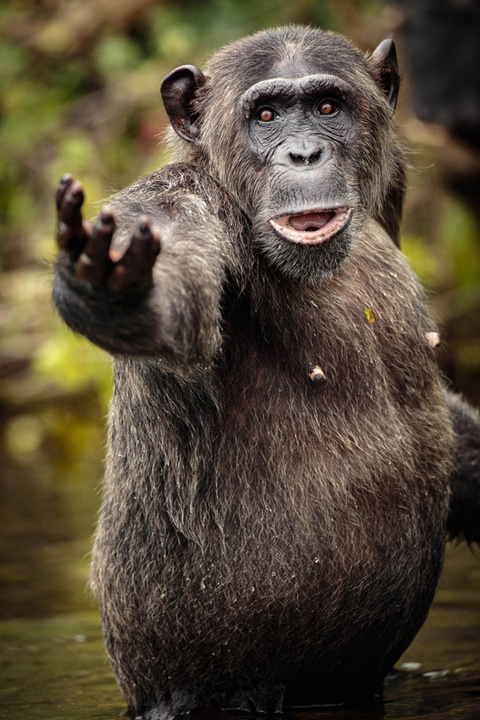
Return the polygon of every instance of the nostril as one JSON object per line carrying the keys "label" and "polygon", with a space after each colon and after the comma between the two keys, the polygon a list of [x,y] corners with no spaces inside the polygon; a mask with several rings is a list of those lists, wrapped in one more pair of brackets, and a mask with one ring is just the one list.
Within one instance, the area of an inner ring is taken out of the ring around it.
{"label": "nostril", "polygon": [[305,159],[304,156],[300,155],[301,154],[290,153],[290,157],[293,163],[296,164],[301,164],[305,163]]}
{"label": "nostril", "polygon": [[321,150],[320,150],[308,155],[293,153],[289,153],[291,161],[296,165],[304,165],[315,164],[320,160],[321,156]]}

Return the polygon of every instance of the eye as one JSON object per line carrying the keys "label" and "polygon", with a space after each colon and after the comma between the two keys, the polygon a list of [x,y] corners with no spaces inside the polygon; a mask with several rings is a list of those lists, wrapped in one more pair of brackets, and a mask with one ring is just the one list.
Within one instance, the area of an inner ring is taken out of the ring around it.
{"label": "eye", "polygon": [[337,104],[332,100],[326,99],[328,100],[322,100],[318,106],[317,112],[324,116],[333,116],[338,112],[339,108]]}
{"label": "eye", "polygon": [[276,114],[274,110],[272,108],[268,107],[264,107],[258,110],[257,117],[258,119],[263,122],[270,122],[275,118]]}

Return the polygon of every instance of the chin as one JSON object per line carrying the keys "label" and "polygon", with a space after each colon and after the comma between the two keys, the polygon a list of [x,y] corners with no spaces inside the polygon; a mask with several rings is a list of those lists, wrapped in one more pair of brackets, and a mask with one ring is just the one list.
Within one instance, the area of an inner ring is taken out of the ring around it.
{"label": "chin", "polygon": [[329,279],[342,270],[351,253],[351,233],[347,225],[343,230],[332,235],[329,239],[313,243],[295,242],[273,229],[264,230],[261,234],[257,235],[259,253],[268,266],[285,279],[310,286]]}

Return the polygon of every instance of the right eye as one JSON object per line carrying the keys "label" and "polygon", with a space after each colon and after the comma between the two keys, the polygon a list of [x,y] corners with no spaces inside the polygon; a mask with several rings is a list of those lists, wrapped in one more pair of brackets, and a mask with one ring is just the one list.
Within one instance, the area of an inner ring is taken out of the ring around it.
{"label": "right eye", "polygon": [[274,119],[276,115],[274,110],[272,108],[268,107],[262,107],[264,108],[260,108],[257,114],[257,117],[260,121],[265,122],[270,122]]}

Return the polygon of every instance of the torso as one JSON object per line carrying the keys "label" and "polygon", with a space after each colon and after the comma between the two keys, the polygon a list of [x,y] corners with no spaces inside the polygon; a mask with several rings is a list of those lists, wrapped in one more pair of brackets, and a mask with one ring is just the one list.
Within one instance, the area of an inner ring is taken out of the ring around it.
{"label": "torso", "polygon": [[[178,662],[168,656],[169,674],[183,682],[182,658],[186,652],[194,666],[207,652],[220,677],[241,665],[246,678],[267,673],[273,682],[285,682],[290,673],[308,674],[307,669],[323,674],[334,695],[337,682],[365,683],[366,676],[380,678],[419,629],[433,596],[442,558],[449,460],[449,425],[434,359],[424,336],[430,323],[404,260],[380,231],[372,233],[374,247],[359,246],[344,274],[317,293],[311,290],[284,297],[284,313],[268,337],[260,330],[271,298],[246,315],[248,304],[232,309],[226,329],[224,357],[212,367],[177,381],[169,369],[163,381],[161,366],[148,372],[159,379],[158,398],[145,386],[150,412],[164,418],[164,436],[150,439],[160,455],[180,439],[184,446],[176,450],[178,462],[157,458],[152,469],[165,475],[147,478],[159,488],[149,496],[159,501],[158,528],[147,526],[151,537],[166,535],[149,592],[158,599],[158,633],[176,638]],[[192,386],[181,431],[169,411],[185,393],[187,383]],[[115,479],[116,445],[126,459],[125,437],[114,438],[111,475]],[[327,382],[317,385],[308,377],[312,365],[322,367]],[[119,392],[130,392],[127,376],[119,360]],[[114,411],[128,414],[130,405],[121,398]],[[203,434],[201,441],[192,440],[197,427]]]}

